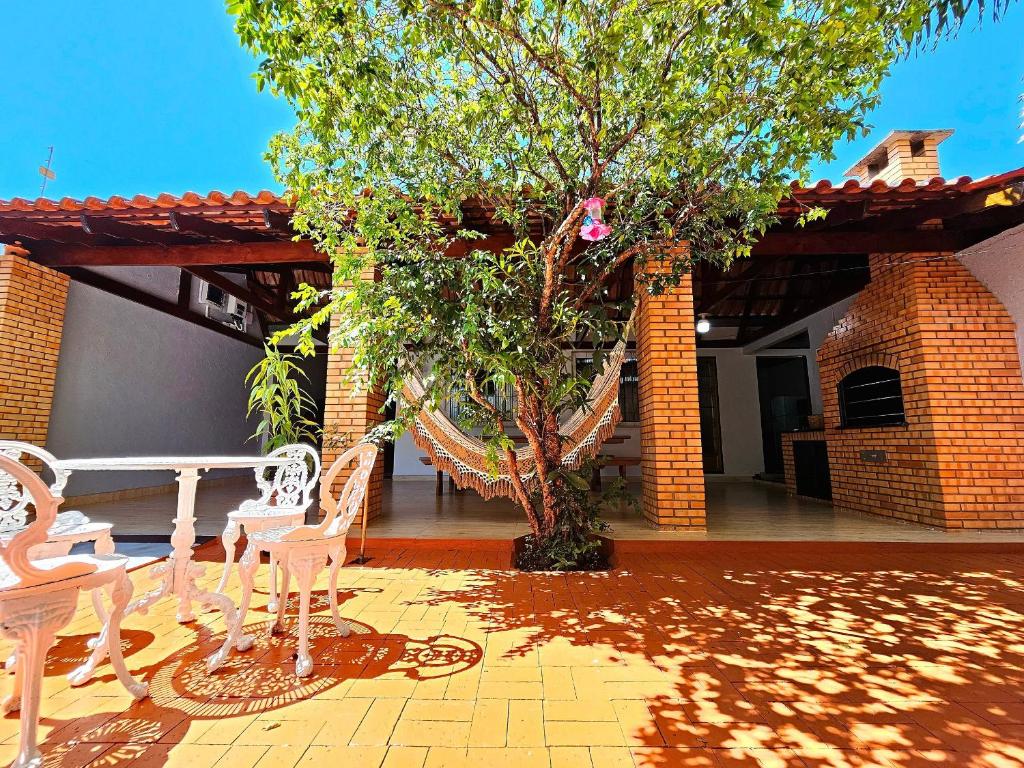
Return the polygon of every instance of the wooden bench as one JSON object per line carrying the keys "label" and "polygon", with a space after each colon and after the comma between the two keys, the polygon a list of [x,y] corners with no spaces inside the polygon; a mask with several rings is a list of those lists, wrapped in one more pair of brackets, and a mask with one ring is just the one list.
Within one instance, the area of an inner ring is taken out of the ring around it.
{"label": "wooden bench", "polygon": [[[435,493],[436,496],[443,496],[444,492],[444,472],[440,470],[436,470]],[[432,466],[432,461],[429,456],[420,456],[418,461],[427,466]],[[449,491],[453,493],[457,490],[454,479],[450,474],[449,476]]]}
{"label": "wooden bench", "polygon": [[600,455],[596,458],[591,480],[591,489],[596,491],[601,489],[601,469],[606,466],[614,466],[618,467],[619,477],[626,478],[626,468],[630,466],[638,466],[642,463],[640,457]]}

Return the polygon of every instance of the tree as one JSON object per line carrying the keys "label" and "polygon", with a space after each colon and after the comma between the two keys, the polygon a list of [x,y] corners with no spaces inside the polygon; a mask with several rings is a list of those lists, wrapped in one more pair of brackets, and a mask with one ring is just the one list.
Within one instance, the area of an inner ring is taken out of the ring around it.
{"label": "tree", "polygon": [[[537,476],[516,483],[515,496],[539,541],[581,533],[579,525],[559,525],[572,502],[573,478],[560,469],[559,414],[584,403],[590,380],[565,367],[565,350],[585,338],[600,353],[622,334],[632,299],[608,292],[623,270],[633,270],[644,291],[670,291],[701,258],[723,265],[749,252],[751,242],[773,221],[779,201],[815,158],[830,157],[835,141],[858,134],[890,64],[926,31],[930,0],[789,0],[606,0],[228,0],[243,44],[263,56],[256,83],[289,100],[298,116],[295,131],[274,138],[270,154],[278,177],[295,197],[296,226],[334,259],[335,287],[324,295],[302,291],[307,350],[311,328],[336,315],[332,343],[354,349],[353,380],[382,387],[400,401],[402,381],[414,366],[432,364],[426,403],[464,398],[466,426],[482,430],[497,457],[516,462],[507,428],[513,420],[530,444]],[[580,238],[586,199],[603,197],[612,234],[593,243]],[[465,200],[492,212],[491,236],[461,217]],[[485,394],[492,387],[511,387],[517,395],[518,411],[498,408]],[[402,409],[401,430],[422,402]]]}

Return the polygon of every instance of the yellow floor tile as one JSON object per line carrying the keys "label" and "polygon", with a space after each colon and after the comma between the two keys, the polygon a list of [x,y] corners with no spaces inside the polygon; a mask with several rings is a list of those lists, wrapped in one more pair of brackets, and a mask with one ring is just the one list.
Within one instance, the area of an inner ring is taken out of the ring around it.
{"label": "yellow floor tile", "polygon": [[380,768],[423,768],[428,752],[428,747],[416,747],[390,746]]}
{"label": "yellow floor tile", "polygon": [[297,762],[294,768],[339,768],[343,766],[351,766],[361,768],[380,768],[387,752],[386,747],[325,746],[310,746]]}
{"label": "yellow floor tile", "polygon": [[552,747],[549,751],[550,762],[551,768],[592,768],[592,765],[589,748],[585,747]]}
{"label": "yellow floor tile", "polygon": [[504,747],[507,742],[509,707],[510,701],[502,699],[484,699],[476,702],[469,738],[470,745],[476,747]]}
{"label": "yellow floor tile", "polygon": [[405,699],[385,699],[374,700],[351,740],[352,745],[370,746],[387,745],[406,703]]}
{"label": "yellow floor tile", "polygon": [[545,736],[542,701],[530,700],[509,700],[508,729],[508,747],[543,747],[545,743]]}
{"label": "yellow floor tile", "polygon": [[471,723],[467,722],[446,721],[436,720],[426,721],[408,720],[403,717],[397,724],[387,743],[402,746],[434,746],[463,747],[469,745]]}

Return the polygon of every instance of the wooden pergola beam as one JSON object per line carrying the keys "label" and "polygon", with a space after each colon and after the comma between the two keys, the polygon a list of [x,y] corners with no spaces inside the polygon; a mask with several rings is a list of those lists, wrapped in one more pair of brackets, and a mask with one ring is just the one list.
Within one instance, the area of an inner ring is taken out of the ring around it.
{"label": "wooden pergola beam", "polygon": [[269,242],[275,240],[273,236],[262,232],[217,221],[204,217],[172,211],[169,216],[171,226],[176,232],[200,235],[228,242],[246,243],[251,242]]}
{"label": "wooden pergola beam", "polygon": [[936,252],[955,252],[971,244],[970,239],[958,232],[943,230],[859,231],[836,231],[825,230],[808,232],[769,232],[752,247],[752,256],[820,255],[824,254],[837,255],[884,253]]}
{"label": "wooden pergola beam", "polygon": [[110,217],[81,214],[80,219],[83,232],[93,235],[106,235],[143,244],[160,244],[170,246],[196,243],[195,238],[156,227],[137,224],[126,223]]}
{"label": "wooden pergola beam", "polygon": [[324,264],[328,258],[315,250],[309,241],[278,241],[280,242],[224,244],[111,246],[81,246],[51,247],[44,243],[35,244],[29,247],[33,259],[46,266],[58,267],[125,266],[175,266],[179,267],[233,265],[302,264]]}

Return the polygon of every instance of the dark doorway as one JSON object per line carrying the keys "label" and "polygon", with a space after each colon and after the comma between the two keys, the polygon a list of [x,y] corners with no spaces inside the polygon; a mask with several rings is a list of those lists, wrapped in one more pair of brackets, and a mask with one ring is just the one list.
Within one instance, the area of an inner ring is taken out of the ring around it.
{"label": "dark doorway", "polygon": [[722,451],[719,398],[716,357],[697,357],[699,407],[703,464],[704,474],[720,474],[724,472]]}
{"label": "dark doorway", "polygon": [[757,371],[765,472],[765,479],[782,479],[784,471],[781,434],[799,429],[810,412],[810,397],[806,358],[802,356],[786,357],[772,357],[762,356],[757,358]]}

